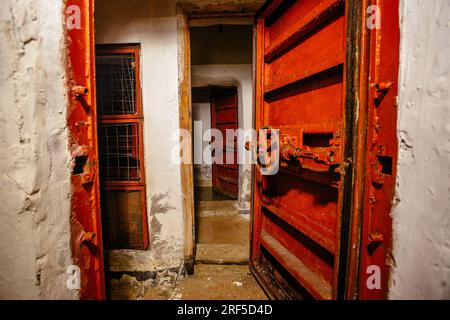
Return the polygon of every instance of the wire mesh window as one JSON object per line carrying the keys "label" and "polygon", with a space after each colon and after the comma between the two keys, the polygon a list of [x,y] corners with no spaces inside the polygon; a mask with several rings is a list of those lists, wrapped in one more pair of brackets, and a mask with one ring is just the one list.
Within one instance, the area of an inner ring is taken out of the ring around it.
{"label": "wire mesh window", "polygon": [[148,233],[145,194],[145,186],[143,156],[143,139],[142,135],[143,119],[140,96],[139,65],[139,48],[132,46],[97,47],[96,65],[97,83],[97,99],[99,154],[103,226],[106,247],[113,249],[148,249]]}
{"label": "wire mesh window", "polygon": [[136,61],[134,53],[117,53],[97,56],[96,60],[97,76],[98,113],[101,115],[125,115],[136,114]]}
{"label": "wire mesh window", "polygon": [[99,152],[101,177],[106,180],[111,181],[138,181],[140,177],[139,148],[139,130],[138,123],[110,123],[99,125]]}

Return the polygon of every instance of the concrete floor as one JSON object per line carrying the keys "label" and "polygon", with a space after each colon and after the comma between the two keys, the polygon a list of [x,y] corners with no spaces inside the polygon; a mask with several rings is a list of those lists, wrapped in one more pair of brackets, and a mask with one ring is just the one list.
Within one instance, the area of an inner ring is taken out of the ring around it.
{"label": "concrete floor", "polygon": [[267,300],[266,296],[250,272],[248,267],[250,222],[249,215],[239,215],[236,202],[212,193],[211,188],[201,188],[202,190],[196,193],[196,221],[197,251],[195,273],[191,276],[183,276],[176,281],[177,275],[172,273],[158,275],[156,279],[140,281],[131,276],[124,275],[119,279],[112,280],[109,292],[109,299],[131,300],[156,300]]}
{"label": "concrete floor", "polygon": [[196,189],[196,237],[197,241],[195,274],[182,280],[178,288],[181,299],[238,300],[255,300],[268,299],[250,272],[248,266],[249,256],[250,220],[248,215],[240,215],[235,201],[223,197],[212,192],[212,188],[203,187]]}
{"label": "concrete floor", "polygon": [[230,265],[204,265],[200,264],[195,266],[195,274],[182,280],[179,286],[179,298],[186,300],[267,300],[266,296],[250,272],[248,266]]}
{"label": "concrete floor", "polygon": [[195,274],[192,276],[183,277],[173,286],[168,284],[155,287],[143,288],[142,291],[145,292],[142,296],[122,296],[126,293],[131,291],[127,288],[119,290],[114,298],[119,299],[160,300],[267,300],[267,297],[251,274],[249,270],[248,266],[232,265],[208,265],[200,264],[195,266]]}

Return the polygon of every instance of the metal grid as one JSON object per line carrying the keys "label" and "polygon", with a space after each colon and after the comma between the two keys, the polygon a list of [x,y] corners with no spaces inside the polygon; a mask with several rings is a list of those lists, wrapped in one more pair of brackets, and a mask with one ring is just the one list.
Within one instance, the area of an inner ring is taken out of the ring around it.
{"label": "metal grid", "polygon": [[110,123],[106,124],[100,124],[99,129],[99,146],[100,168],[101,177],[105,181],[138,181],[140,177],[139,148],[139,127],[138,123]]}
{"label": "metal grid", "polygon": [[100,55],[96,56],[97,82],[98,111],[100,115],[131,115],[136,114],[136,63],[134,53],[115,53],[117,54]]}

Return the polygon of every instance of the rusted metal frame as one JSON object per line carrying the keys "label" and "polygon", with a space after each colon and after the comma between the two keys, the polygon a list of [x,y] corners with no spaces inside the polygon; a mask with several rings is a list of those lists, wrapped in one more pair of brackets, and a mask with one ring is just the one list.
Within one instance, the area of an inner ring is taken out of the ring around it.
{"label": "rusted metal frame", "polygon": [[[360,281],[359,292],[359,299],[387,299],[388,286],[392,261],[392,220],[390,213],[394,196],[398,147],[396,126],[397,120],[396,98],[398,91],[399,41],[400,36],[399,25],[399,0],[388,1],[378,0],[373,0],[368,3],[377,5],[381,12],[382,28],[369,31],[370,35],[370,57],[368,57],[368,79],[366,88],[367,92],[368,118],[367,151],[365,162],[366,168],[364,187],[364,201],[361,246],[360,279],[367,279],[367,266],[372,265],[380,266],[381,272],[381,290],[369,290],[365,281]],[[391,157],[391,175],[385,175],[373,169],[373,163],[379,155]],[[386,90],[379,91],[384,86]],[[380,84],[390,84],[385,86]]]}
{"label": "rusted metal frame", "polygon": [[143,246],[135,247],[131,249],[148,250],[149,246],[149,237],[146,194],[145,166],[144,157],[144,142],[143,121],[144,119],[142,101],[141,75],[140,48],[140,44],[103,44],[97,46],[97,54],[106,54],[133,53],[135,58],[136,104],[136,114],[132,115],[113,115],[99,116],[98,124],[112,124],[116,123],[120,124],[131,123],[138,124],[139,176],[139,181],[105,181],[101,178],[101,187],[103,191],[140,191],[141,199],[143,242]]}
{"label": "rusted metal frame", "polygon": [[[182,7],[178,5],[176,9],[177,13],[178,58],[179,78],[178,80],[179,98],[179,117],[180,129],[188,131],[192,137],[193,132],[192,123],[191,83],[191,68],[190,45],[189,17]],[[180,167],[183,217],[184,225],[184,268],[188,274],[194,274],[195,244],[195,222],[194,199],[194,190],[192,142],[190,139],[187,143],[190,147],[183,150],[183,153],[189,152],[188,157],[190,161],[186,163],[181,162]],[[184,158],[185,154],[181,157]]]}
{"label": "rusted metal frame", "polygon": [[[365,194],[366,156],[367,152],[368,118],[368,97],[369,77],[370,39],[370,32],[365,26],[367,19],[367,10],[361,10],[360,24],[361,32],[359,42],[360,47],[359,54],[360,59],[359,64],[359,84],[357,133],[355,139],[355,167],[354,190],[353,204],[350,240],[351,246],[349,250],[346,298],[350,300],[358,299],[359,295],[360,270],[361,252],[361,235],[363,219],[363,214]],[[367,8],[371,0],[361,0],[361,8]]]}
{"label": "rusted metal frame", "polygon": [[[256,164],[252,164],[252,200],[251,211],[250,250],[250,269],[255,277],[269,297],[273,299],[276,295],[270,291],[270,287],[256,269],[260,255],[260,244],[259,235],[261,228],[261,175]],[[263,48],[264,42],[264,16],[258,17],[255,20],[255,34],[254,63],[255,67],[254,100],[254,128],[257,129],[261,127],[262,120],[261,107],[264,102],[263,98],[264,74]]]}
{"label": "rusted metal frame", "polygon": [[[373,91],[372,84],[379,82],[379,66],[380,58],[379,54],[380,46],[380,30],[371,30],[369,33],[369,45],[367,63],[368,63],[367,68],[368,78],[366,90],[367,90],[367,106],[368,110],[367,137],[366,146],[367,152],[365,160],[366,172],[363,186],[364,190],[364,200],[361,231],[360,266],[360,279],[358,295],[359,299],[368,299],[370,295],[367,291],[365,284],[366,269],[368,264],[369,259],[367,249],[367,238],[369,235],[372,228],[372,207],[371,198],[372,194],[371,175],[370,169],[371,165],[372,150],[374,142],[374,129],[373,124],[375,117],[375,109],[371,100],[374,96]],[[378,0],[369,0],[370,4],[380,5]]]}
{"label": "rusted metal frame", "polygon": [[[97,171],[98,156],[96,107],[95,98],[95,56],[94,31],[94,0],[66,0],[64,11],[74,5],[80,8],[81,29],[66,29],[67,67],[67,85],[73,91],[68,94],[69,100],[67,120],[69,140],[68,147],[72,152],[80,148],[87,148],[85,155],[89,158],[89,170],[94,173],[89,185],[80,184],[80,176],[71,176],[71,246],[73,262],[80,267],[81,299],[105,299],[105,290],[102,233],[100,207],[99,181]],[[83,88],[83,94],[78,94],[76,88]],[[80,128],[81,121],[85,124]]]}
{"label": "rusted metal frame", "polygon": [[361,31],[361,25],[360,21],[363,8],[360,0],[347,0],[346,5],[346,59],[344,73],[345,92],[344,115],[345,137],[343,156],[345,163],[343,175],[343,184],[341,206],[340,238],[339,243],[340,252],[338,256],[338,273],[336,299],[346,299],[348,273],[349,267],[349,251],[352,246],[351,239],[351,228],[353,208],[354,183],[355,171],[355,139],[357,135],[356,113],[358,108],[359,68],[359,42]]}

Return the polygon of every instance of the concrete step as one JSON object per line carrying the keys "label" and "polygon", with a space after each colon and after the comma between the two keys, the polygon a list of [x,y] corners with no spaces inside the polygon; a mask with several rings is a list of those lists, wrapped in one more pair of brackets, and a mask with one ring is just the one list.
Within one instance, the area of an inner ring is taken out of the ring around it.
{"label": "concrete step", "polygon": [[239,214],[239,209],[235,200],[223,200],[221,201],[196,201],[196,209],[197,217],[225,216],[230,216]]}
{"label": "concrete step", "polygon": [[200,243],[197,244],[196,259],[196,264],[209,264],[232,265],[247,265],[249,262],[249,248],[247,245],[231,244],[210,244]]}

